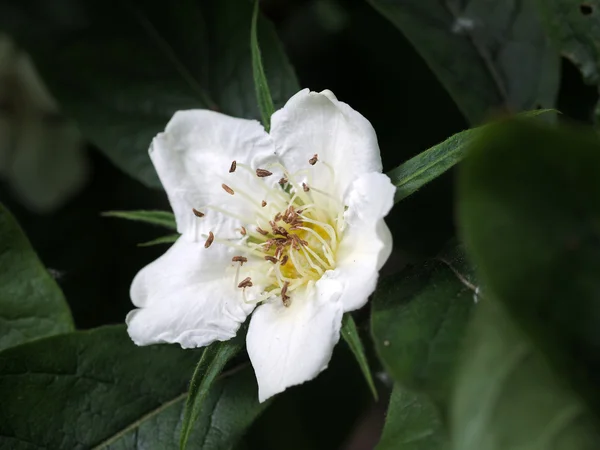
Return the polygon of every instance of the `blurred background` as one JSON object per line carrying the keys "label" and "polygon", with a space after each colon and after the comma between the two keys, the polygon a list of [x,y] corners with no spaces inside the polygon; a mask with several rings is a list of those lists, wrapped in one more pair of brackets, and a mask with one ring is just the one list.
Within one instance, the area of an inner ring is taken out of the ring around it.
{"label": "blurred background", "polygon": [[[120,170],[79,134],[75,118],[65,117],[29,56],[7,35],[0,35],[0,200],[13,212],[39,255],[63,288],[79,330],[123,321],[131,306],[128,293],[131,280],[139,269],[165,252],[166,246],[141,247],[137,245],[166,234],[162,229],[100,215],[108,210],[170,209],[163,191],[149,188]],[[371,121],[378,135],[385,171],[390,169],[470,125],[427,64],[403,34],[364,0],[272,0],[262,3],[262,12],[273,22],[302,87],[317,91],[329,89]],[[348,372],[348,377],[334,379],[335,370],[327,371],[313,383],[277,400],[252,430],[245,444],[250,448],[277,448],[286,441],[286,448],[370,448],[369,440],[376,441],[386,406],[373,403],[354,361],[345,347],[339,346],[333,364]],[[407,263],[421,260],[438,252],[453,235],[453,175],[451,171],[395,207],[388,219],[395,239],[394,254],[384,272],[392,275]],[[585,85],[577,68],[563,58],[557,108],[565,115],[561,120],[589,122],[598,96],[596,88]],[[361,399],[342,411],[336,407],[336,399],[348,392]],[[303,417],[297,420],[284,420],[278,432],[260,433],[276,417]],[[348,438],[348,423],[356,427],[356,433]],[[318,411],[313,406],[314,398],[321,398]]]}

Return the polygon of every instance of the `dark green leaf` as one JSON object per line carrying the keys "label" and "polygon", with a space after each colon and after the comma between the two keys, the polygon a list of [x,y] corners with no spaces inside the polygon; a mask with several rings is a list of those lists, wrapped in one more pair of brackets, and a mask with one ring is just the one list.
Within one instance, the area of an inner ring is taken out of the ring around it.
{"label": "dark green leaf", "polygon": [[257,33],[257,22],[259,14],[259,0],[255,0],[254,5],[254,9],[252,19],[250,43],[252,56],[252,67],[256,94],[258,105],[261,115],[263,124],[266,130],[270,131],[270,119],[275,110],[268,83],[264,70],[260,48]]}
{"label": "dark green leaf", "polygon": [[454,448],[462,450],[536,450],[541,449],[564,450],[594,450],[600,447],[600,431],[583,403],[552,371],[544,358],[515,326],[491,297],[487,295],[477,306],[473,321],[466,338],[462,365],[457,374],[457,381],[453,399],[451,432]]}
{"label": "dark green leaf", "polygon": [[403,388],[400,384],[395,384],[390,400],[385,425],[381,439],[376,450],[442,450],[447,448],[447,436],[438,412],[426,395],[416,393]]}
{"label": "dark green leaf", "polygon": [[[175,345],[158,345],[138,348],[130,340],[122,326],[117,326],[53,337],[0,352],[0,449],[72,448],[119,449],[145,448],[151,450],[169,450],[176,448],[183,417],[187,384],[199,355],[198,351],[183,350]],[[265,404],[258,404],[256,383],[251,369],[236,370],[214,384],[205,401],[205,407],[191,434],[189,448],[201,450],[223,450],[231,448],[251,423],[265,409]]]}
{"label": "dark green leaf", "polygon": [[558,90],[559,76],[559,57],[546,37],[539,22],[534,4],[528,0],[516,0],[491,3],[484,0],[470,0],[462,2],[442,0],[368,0],[372,5],[402,31],[420,53],[471,123],[480,124],[497,110],[515,112],[543,107],[553,107]]}
{"label": "dark green leaf", "polygon": [[188,396],[186,401],[180,437],[180,449],[184,450],[187,446],[196,422],[207,406],[206,403],[207,397],[213,384],[229,360],[235,356],[243,346],[244,340],[244,333],[238,332],[237,336],[229,341],[219,342],[215,342],[205,349],[191,379]]}
{"label": "dark green leaf", "polygon": [[73,321],[62,291],[46,270],[31,247],[29,242],[8,210],[0,204],[0,350],[4,349],[36,339],[57,334],[65,333],[73,330]]}
{"label": "dark green leaf", "polygon": [[368,385],[375,399],[378,400],[378,394],[372,376],[361,340],[353,318],[348,312],[343,317],[341,332],[342,336],[350,348],[356,359]]}
{"label": "dark green leaf", "polygon": [[452,378],[458,352],[474,300],[473,286],[456,268],[440,261],[434,261],[410,270],[403,276],[386,279],[376,292],[372,305],[371,328],[377,351],[389,374],[399,383],[411,389],[427,393],[437,403],[445,408],[451,390]]}
{"label": "dark green leaf", "polygon": [[176,230],[177,228],[176,222],[173,213],[167,211],[149,210],[139,210],[137,211],[110,211],[103,213],[103,216],[108,217],[112,217],[147,223],[164,227],[169,229]]}
{"label": "dark green leaf", "polygon": [[600,38],[599,16],[600,12],[600,0],[537,0],[544,23],[550,35],[565,57],[571,60],[580,70],[586,82],[590,84],[600,84],[600,53],[598,49]]}
{"label": "dark green leaf", "polygon": [[[397,188],[394,202],[398,202],[409,196],[428,183],[441,175],[463,159],[466,153],[468,146],[477,135],[489,125],[485,125],[477,128],[466,130],[456,134],[445,141],[419,154],[387,173],[390,178]],[[518,117],[529,118],[534,118],[542,114],[556,112],[556,110],[537,110],[520,113]]]}
{"label": "dark green leaf", "polygon": [[[125,2],[113,0],[59,0],[48,2],[41,0],[25,0],[16,2],[4,2],[0,8],[0,29],[13,36],[30,53],[52,92],[68,115],[76,119],[84,135],[105,152],[113,162],[132,176],[150,186],[161,186],[148,156],[148,148],[153,137],[163,130],[175,111],[198,108],[214,109],[229,115],[247,118],[260,118],[254,91],[251,53],[248,41],[252,15],[252,5],[249,1],[229,0],[182,0],[175,2],[152,0],[133,0]],[[280,106],[298,90],[297,82],[270,23],[260,18],[258,29],[265,69],[276,106]]]}
{"label": "dark green leaf", "polygon": [[600,144],[596,134],[586,130],[536,126],[532,123],[510,122],[492,128],[473,144],[472,153],[464,164],[459,183],[459,218],[465,242],[472,258],[479,270],[486,298],[488,291],[498,297],[517,324],[544,354],[555,370],[570,381],[572,386],[596,413],[600,413],[600,335],[597,330],[600,319],[600,277],[600,185],[598,174],[600,163]]}
{"label": "dark green leaf", "polygon": [[155,246],[153,245],[168,244],[173,243],[181,236],[178,234],[174,234],[172,235],[164,236],[153,240],[138,244],[138,246],[142,247]]}

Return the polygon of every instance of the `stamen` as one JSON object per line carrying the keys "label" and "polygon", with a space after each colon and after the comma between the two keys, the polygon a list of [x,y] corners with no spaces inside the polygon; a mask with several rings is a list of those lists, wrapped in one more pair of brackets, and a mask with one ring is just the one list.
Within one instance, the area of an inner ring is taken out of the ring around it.
{"label": "stamen", "polygon": [[231,164],[231,166],[229,170],[229,173],[232,173],[236,171],[237,164],[235,160],[233,160]]}
{"label": "stamen", "polygon": [[256,175],[260,178],[262,178],[267,177],[272,175],[272,172],[268,171],[269,170],[257,168],[256,171]]}
{"label": "stamen", "polygon": [[288,182],[287,178],[283,177],[279,180],[279,184],[282,186],[288,183]]}
{"label": "stamen", "polygon": [[263,207],[265,207],[267,204],[268,203],[264,200],[262,200],[261,205]]}
{"label": "stamen", "polygon": [[234,191],[230,187],[225,184],[222,184],[221,186],[225,191],[231,195],[234,195]]}
{"label": "stamen", "polygon": [[244,237],[247,233],[246,228],[243,226],[242,225],[240,232]]}
{"label": "stamen", "polygon": [[256,230],[257,232],[264,236],[265,236],[269,233],[268,232],[264,230],[258,226],[257,225]]}
{"label": "stamen", "polygon": [[307,184],[303,182],[302,185],[302,189],[303,187],[304,192],[308,192],[310,189]]}
{"label": "stamen", "polygon": [[309,160],[309,164],[314,166],[318,160],[318,156],[317,154],[313,154],[315,155],[310,159]]}
{"label": "stamen", "polygon": [[287,262],[289,258],[288,259],[288,255],[284,255],[282,259],[281,260],[281,266],[285,265]]}
{"label": "stamen", "polygon": [[307,227],[298,227],[298,228],[308,232],[315,236],[321,243],[324,247],[326,256],[329,262],[329,264],[333,265],[334,263],[333,253],[328,243],[316,232],[314,230]]}
{"label": "stamen", "polygon": [[205,216],[205,214],[199,211],[194,208],[192,208],[193,213],[195,216],[200,218]]}
{"label": "stamen", "polygon": [[241,256],[235,256],[232,258],[232,262],[240,262],[240,266],[244,266],[242,265],[248,261],[249,260],[245,257]]}
{"label": "stamen", "polygon": [[275,257],[269,256],[265,256],[264,259],[273,263],[273,264],[277,264],[279,261]]}
{"label": "stamen", "polygon": [[238,288],[252,287],[253,285],[252,280],[251,282],[251,277],[247,277],[238,284]]}
{"label": "stamen", "polygon": [[214,240],[214,235],[212,231],[209,231],[209,235],[204,245],[205,248],[209,248],[210,247]]}

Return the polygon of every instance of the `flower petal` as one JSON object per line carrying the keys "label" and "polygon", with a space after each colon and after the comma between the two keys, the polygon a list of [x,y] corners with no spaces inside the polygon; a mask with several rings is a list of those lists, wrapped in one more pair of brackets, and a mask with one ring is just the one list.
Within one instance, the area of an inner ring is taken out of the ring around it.
{"label": "flower petal", "polygon": [[378,277],[378,272],[390,255],[392,248],[392,236],[383,219],[393,205],[395,189],[388,177],[380,173],[370,173],[362,176],[353,183],[346,199],[348,209],[345,214],[347,226],[337,254],[338,264],[332,276],[343,283],[344,291],[342,298],[345,312],[361,308],[367,301],[369,296],[375,289]]}
{"label": "flower petal", "polygon": [[216,245],[206,249],[201,244],[180,238],[164,255],[141,270],[133,280],[130,293],[133,303],[140,308],[130,312],[126,320],[130,337],[138,345],[145,345],[157,343],[180,343],[183,348],[188,348],[204,346],[214,341],[223,341],[232,338],[254,307],[243,302],[241,292],[235,285],[235,267],[231,264],[232,251],[226,246]]}
{"label": "flower petal", "polygon": [[252,316],[247,337],[247,350],[256,374],[259,387],[259,402],[263,401],[291,386],[299,384],[314,378],[322,371],[327,368],[334,346],[338,342],[342,316],[342,306],[339,300],[341,285],[335,281],[322,278],[313,288],[303,292],[293,291],[290,307],[284,307],[280,299],[274,300],[258,307]]}
{"label": "flower petal", "polygon": [[331,91],[313,92],[305,89],[290,98],[283,108],[274,113],[271,120],[271,135],[275,143],[279,157],[290,173],[310,168],[309,160],[316,153],[320,162],[311,167],[312,181],[308,176],[301,177],[301,181],[305,181],[341,198],[353,180],[362,174],[372,172],[381,172],[382,164],[376,134],[369,121],[345,103],[338,101]]}
{"label": "flower petal", "polygon": [[[175,214],[179,232],[194,240],[204,239],[210,230],[224,239],[237,236],[242,222],[206,207],[210,205],[229,211],[239,216],[253,218],[265,194],[259,190],[257,177],[239,167],[234,173],[228,173],[233,160],[255,167],[274,158],[274,148],[270,137],[257,121],[234,118],[210,110],[177,111],[164,131],[155,138],[150,149],[150,156],[166,191]],[[206,214],[200,221],[192,212],[193,207]],[[223,189],[222,184],[231,187],[236,194],[231,195]],[[250,194],[253,203],[241,194]]]}

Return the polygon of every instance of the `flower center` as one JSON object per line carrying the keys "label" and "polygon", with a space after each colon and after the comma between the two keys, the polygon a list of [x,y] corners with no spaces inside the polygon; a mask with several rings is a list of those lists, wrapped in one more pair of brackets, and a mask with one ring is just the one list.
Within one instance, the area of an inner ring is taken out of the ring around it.
{"label": "flower center", "polygon": [[[327,193],[311,185],[312,175],[310,168],[291,174],[279,163],[254,170],[249,166],[233,161],[229,173],[242,169],[251,172],[253,185],[243,189],[234,188],[227,184],[221,184],[227,194],[239,197],[255,213],[250,217],[244,217],[215,206],[207,207],[240,220],[245,224],[239,229],[244,238],[241,243],[219,238],[210,233],[204,246],[208,248],[214,241],[239,250],[239,255],[234,256],[232,261],[236,266],[235,282],[247,302],[258,303],[273,297],[280,297],[285,306],[290,306],[294,291],[305,288],[310,290],[326,271],[334,269],[336,265],[336,255],[344,228],[344,205]],[[275,187],[265,181],[274,174],[270,170],[280,169],[284,174]],[[330,166],[315,155],[308,161],[311,167],[318,162],[328,168],[333,179],[334,173]],[[308,172],[308,183],[297,181],[297,176],[303,172]],[[194,214],[200,218],[205,214],[193,209]],[[254,196],[259,192],[265,195],[259,199]],[[249,287],[253,293],[248,294]]]}

